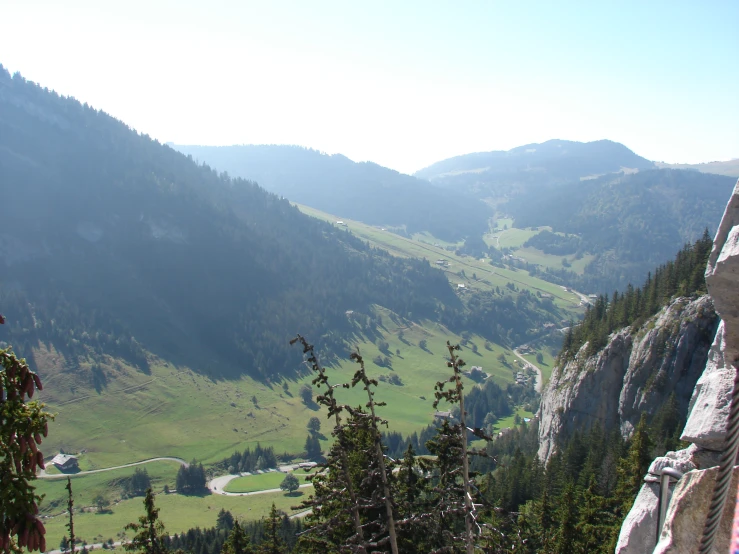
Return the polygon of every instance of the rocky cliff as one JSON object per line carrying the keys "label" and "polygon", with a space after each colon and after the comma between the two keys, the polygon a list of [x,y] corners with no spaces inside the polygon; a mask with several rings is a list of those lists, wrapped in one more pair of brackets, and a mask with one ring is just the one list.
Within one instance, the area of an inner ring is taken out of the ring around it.
{"label": "rocky cliff", "polygon": [[679,297],[637,329],[626,328],[611,335],[609,342],[597,355],[589,357],[584,356],[587,345],[583,346],[575,357],[563,367],[556,367],[543,394],[539,414],[539,457],[545,463],[555,450],[559,440],[566,438],[576,430],[587,430],[597,423],[608,430],[618,427],[625,437],[630,435],[642,412],[652,416],[674,391],[682,414],[686,414],[692,392],[705,365],[718,322],[712,301],[707,295],[694,299]]}
{"label": "rocky cliff", "polygon": [[[700,551],[718,554],[728,552],[736,491],[739,484],[739,466],[732,466],[736,459],[736,444],[731,440],[728,423],[739,365],[739,183],[737,183],[716,235],[706,271],[706,282],[710,296],[721,319],[705,368],[693,392],[688,419],[681,440],[693,443],[687,448],[656,459],[650,466],[643,486],[621,529],[615,554],[686,554]],[[669,467],[683,474],[671,488],[668,484],[664,492],[669,499],[663,525],[658,530],[658,519],[660,487],[658,483],[665,467]],[[709,508],[717,508],[715,543],[709,548],[709,542],[703,543]],[[725,489],[715,484],[724,470],[727,477],[731,476],[726,497],[716,493]],[[721,467],[714,467],[721,460]]]}

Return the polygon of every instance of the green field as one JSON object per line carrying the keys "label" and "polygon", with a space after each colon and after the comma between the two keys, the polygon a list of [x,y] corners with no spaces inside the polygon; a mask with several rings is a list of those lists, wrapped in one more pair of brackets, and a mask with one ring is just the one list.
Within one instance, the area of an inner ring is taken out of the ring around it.
{"label": "green field", "polygon": [[247,476],[239,477],[229,482],[224,489],[226,492],[239,493],[251,492],[278,488],[287,474],[275,471]]}
{"label": "green field", "polygon": [[536,354],[522,354],[523,357],[531,363],[539,367],[542,373],[543,383],[544,385],[549,381],[555,362],[554,357],[548,347],[544,347],[535,351],[540,354],[541,352],[544,362],[539,364],[536,360]]}
{"label": "green field", "polygon": [[[348,231],[378,247],[382,248],[397,256],[424,258],[433,264],[440,259],[446,259],[450,265],[442,269],[453,286],[463,283],[468,290],[490,290],[497,287],[502,288],[509,282],[532,291],[551,294],[556,305],[575,314],[580,313],[579,298],[575,294],[566,292],[559,286],[529,275],[527,271],[492,266],[488,261],[484,261],[468,256],[459,256],[441,247],[436,247],[429,243],[433,239],[414,240],[355,221],[343,219]],[[314,217],[330,222],[337,222],[337,217],[303,205],[297,205],[301,211]],[[504,233],[512,232],[511,237],[519,237],[512,241],[517,246],[522,243],[538,231],[510,229]]]}
{"label": "green field", "polygon": [[[289,514],[298,513],[291,508],[297,505],[311,494],[313,488],[304,488],[290,496],[282,492],[252,495],[244,497],[216,495],[194,496],[185,496],[174,494],[157,494],[156,505],[160,510],[160,518],[164,524],[168,533],[180,533],[195,527],[206,528],[215,526],[218,512],[222,509],[228,510],[236,517],[243,520],[257,520],[267,514],[273,501],[277,508]],[[78,538],[91,544],[113,538],[115,542],[124,538],[123,529],[127,523],[136,521],[138,517],[144,514],[143,499],[139,497],[121,501],[111,507],[109,512],[97,513],[93,511],[77,511],[75,515],[75,531]],[[57,548],[66,530],[64,526],[67,520],[63,514],[43,520],[47,530],[48,549]],[[77,510],[81,508],[83,504],[75,502]]]}
{"label": "green field", "polygon": [[501,431],[504,429],[511,428],[515,426],[515,419],[517,414],[522,420],[525,418],[533,418],[535,414],[527,411],[522,408],[517,408],[513,415],[500,419],[494,424],[493,428],[495,432]]}
{"label": "green field", "polygon": [[[325,421],[325,412],[303,406],[298,393],[302,385],[311,381],[311,375],[272,384],[259,382],[247,377],[232,381],[214,380],[188,369],[152,359],[150,374],[145,374],[116,360],[101,365],[106,373],[108,385],[98,393],[81,376],[87,368],[73,374],[64,370],[64,360],[58,352],[43,347],[34,353],[46,386],[40,397],[57,416],[42,447],[48,457],[61,449],[73,453],[85,452],[79,459],[83,470],[104,468],[161,456],[172,456],[190,460],[194,458],[207,464],[221,460],[235,451],[260,444],[274,447],[277,453],[302,451],[307,433],[306,422],[314,415]],[[358,339],[355,345],[366,359],[368,373],[374,377],[395,373],[401,378],[402,386],[380,383],[376,396],[389,404],[379,412],[390,421],[390,428],[406,434],[420,429],[433,421],[433,384],[447,376],[445,342],[459,343],[462,337],[435,323],[425,322],[423,326],[402,320],[386,310],[377,307],[375,313],[382,318],[382,337],[389,345],[390,368],[377,367],[371,360],[380,353],[375,343]],[[512,382],[511,372],[496,359],[501,352],[511,358],[510,350],[490,343],[473,334],[461,354],[470,365],[479,365],[499,384]],[[344,360],[328,370],[332,383],[348,382],[355,369],[351,361]],[[364,405],[366,398],[360,389],[342,390],[338,394],[341,402]],[[420,340],[427,340],[427,350],[418,347]]]}
{"label": "green field", "polygon": [[546,254],[539,250],[530,247],[520,248],[513,251],[513,255],[523,259],[530,263],[537,264],[541,266],[548,267],[555,269],[563,269],[562,259],[566,259],[571,264],[567,269],[576,273],[582,275],[587,265],[594,259],[593,255],[586,255],[579,259],[575,259],[574,256],[561,256]]}

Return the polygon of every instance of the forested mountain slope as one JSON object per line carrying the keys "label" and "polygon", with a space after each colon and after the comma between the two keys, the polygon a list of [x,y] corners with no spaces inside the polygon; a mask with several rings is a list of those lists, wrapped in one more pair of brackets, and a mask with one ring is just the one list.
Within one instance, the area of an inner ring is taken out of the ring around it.
{"label": "forested mountain slope", "polygon": [[[472,154],[441,161],[415,174],[441,187],[475,195],[494,205],[499,216],[509,216],[517,229],[548,227],[554,232],[543,231],[522,245],[548,255],[570,257],[561,267],[549,267],[550,279],[584,290],[604,292],[625,287],[628,283],[641,280],[648,270],[670,258],[686,243],[698,239],[707,227],[712,232],[734,183],[729,177],[684,170],[658,169],[654,163],[637,155],[623,145],[606,140],[587,143],[553,140],[540,144],[526,145],[509,151]],[[581,276],[569,270],[571,262],[586,255],[593,256]],[[534,261],[536,257],[520,253],[515,255]]]}
{"label": "forested mountain slope", "polygon": [[405,227],[408,232],[428,231],[438,238],[455,242],[471,235],[479,235],[487,230],[487,219],[493,215],[488,207],[462,194],[451,195],[435,188],[421,180],[369,162],[357,163],[339,154],[328,155],[298,146],[260,145],[225,146],[221,147],[173,145],[176,149],[231,175],[257,181],[268,190],[286,197],[292,201],[343,217],[370,224],[391,227]]}
{"label": "forested mountain slope", "polygon": [[[567,184],[545,190],[536,195],[514,198],[506,205],[506,209],[515,219],[517,227],[550,225],[554,231],[579,236],[577,240],[568,242],[565,250],[556,250],[565,254],[592,253],[595,257],[582,278],[583,288],[590,290],[609,291],[639,280],[652,268],[670,258],[686,243],[697,240],[707,228],[712,233],[723,211],[726,197],[730,195],[733,185],[733,178],[682,170],[661,169],[644,171],[628,175],[609,175],[596,179]],[[561,237],[550,234],[536,246],[546,253],[563,246]]]}
{"label": "forested mountain slope", "polygon": [[459,303],[443,274],[424,261],[397,258],[368,246],[348,233],[304,215],[286,201],[248,181],[227,178],[134,131],[108,115],[10,74],[0,66],[0,268],[0,303],[8,320],[0,336],[26,355],[37,340],[50,341],[66,354],[92,356],[104,352],[134,361],[146,370],[144,350],[219,375],[249,374],[260,377],[293,371],[301,360],[298,352],[287,348],[287,339],[299,331],[318,338],[329,350],[342,347],[342,330],[349,329],[345,311],[381,304],[404,316],[433,317],[440,302],[453,310]]}
{"label": "forested mountain slope", "polygon": [[[643,414],[651,421],[659,416],[670,418],[672,432],[681,431],[695,383],[703,371],[718,323],[718,317],[706,289],[704,271],[712,245],[710,236],[705,237],[682,249],[675,260],[661,266],[648,276],[642,287],[629,286],[623,293],[600,297],[586,313],[582,322],[568,331],[550,381],[542,395],[539,432],[539,457],[544,463],[565,442],[575,434],[599,426],[606,432],[617,430],[627,439]],[[675,445],[674,437],[663,437],[663,441]]]}

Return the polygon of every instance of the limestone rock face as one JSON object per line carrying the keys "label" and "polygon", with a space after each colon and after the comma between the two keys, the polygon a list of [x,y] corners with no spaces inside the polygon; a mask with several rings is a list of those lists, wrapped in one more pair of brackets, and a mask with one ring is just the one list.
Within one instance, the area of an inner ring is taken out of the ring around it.
{"label": "limestone rock face", "polygon": [[[663,527],[659,542],[653,552],[655,554],[685,554],[697,552],[700,542],[707,512],[710,504],[718,468],[688,472],[676,485],[666,516],[666,522]],[[735,467],[723,516],[712,552],[716,554],[724,554],[729,551],[729,546],[737,486],[739,482],[739,467]]]}
{"label": "limestone rock face", "polygon": [[678,298],[647,322],[635,334],[628,328],[613,334],[605,348],[595,356],[584,358],[584,347],[578,355],[564,366],[556,368],[543,394],[539,414],[539,458],[544,462],[548,461],[559,439],[568,437],[577,429],[583,431],[590,429],[594,424],[599,424],[607,430],[619,428],[624,436],[630,436],[643,410],[652,416],[674,391],[681,409],[685,412],[695,384],[704,367],[718,320],[709,297],[705,296],[694,300]]}
{"label": "limestone rock face", "polygon": [[[688,472],[678,481],[672,496],[659,542],[654,550],[654,554],[684,554],[697,552],[713,493],[720,455],[724,445],[734,379],[739,363],[739,182],[729,202],[716,235],[706,271],[706,282],[716,310],[722,320],[709,354],[705,370],[697,383],[690,402],[690,413],[681,439],[694,443],[689,448],[655,459],[649,470],[658,473],[674,457],[679,464],[687,461],[698,469]],[[739,466],[735,466],[725,507],[712,552],[716,554],[728,552],[737,486],[739,482]],[[632,544],[645,533],[649,520],[642,515],[651,505],[635,505],[622,526],[619,544]],[[649,484],[656,476],[650,474],[645,479]],[[652,552],[651,547],[646,544],[642,552]]]}
{"label": "limestone rock face", "polygon": [[656,545],[656,537],[658,518],[659,484],[653,483],[644,483],[635,501],[633,506],[623,524],[619,536],[615,551],[616,554],[643,554],[649,551],[647,547]]}
{"label": "limestone rock face", "polygon": [[705,370],[697,382],[690,404],[688,419],[680,440],[691,442],[703,448],[718,451],[723,448],[725,438],[735,371],[733,367],[725,365],[724,352],[726,345],[723,320],[719,325],[714,342],[710,350]]}
{"label": "limestone rock face", "polygon": [[727,362],[736,366],[739,359],[739,181],[726,208],[716,235],[706,271],[706,280],[709,291],[716,304],[716,308],[725,324],[726,355]]}

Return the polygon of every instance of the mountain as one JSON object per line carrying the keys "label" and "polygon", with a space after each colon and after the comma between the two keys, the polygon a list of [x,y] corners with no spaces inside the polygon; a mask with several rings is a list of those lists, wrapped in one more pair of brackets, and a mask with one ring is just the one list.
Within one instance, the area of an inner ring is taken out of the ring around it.
{"label": "mountain", "polygon": [[561,140],[552,140],[539,144],[529,144],[506,151],[498,151],[468,154],[447,159],[415,172],[416,177],[427,179],[440,186],[451,188],[460,192],[471,192],[481,196],[494,195],[510,195],[519,190],[525,191],[530,187],[540,188],[545,185],[561,183],[592,176],[629,170],[641,170],[653,168],[654,163],[637,155],[622,144],[606,140],[585,143]]}
{"label": "mountain", "polygon": [[726,161],[718,161],[695,164],[671,164],[660,162],[656,162],[656,166],[660,168],[685,169],[698,171],[704,173],[709,173],[739,178],[739,158]]}
{"label": "mountain", "polygon": [[[671,257],[686,243],[696,240],[707,229],[712,233],[722,214],[726,198],[730,195],[734,182],[733,178],[682,170],[653,169],[628,175],[614,174],[591,180],[572,182],[513,199],[504,207],[515,220],[517,227],[550,226],[555,233],[542,233],[530,244],[546,253],[555,252],[567,255],[590,253],[595,255],[578,284],[586,290],[609,291],[640,281],[651,268]],[[556,233],[576,235],[568,241]]]}
{"label": "mountain", "polygon": [[480,235],[488,228],[488,218],[493,215],[487,207],[464,195],[450,194],[432,187],[426,182],[370,162],[356,163],[342,155],[329,155],[297,146],[253,145],[213,147],[172,145],[178,150],[221,171],[237,176],[258,181],[266,189],[299,203],[342,217],[380,226],[402,228],[409,234],[426,231],[441,239],[454,242],[471,235]]}
{"label": "mountain", "polygon": [[441,304],[454,311],[460,304],[443,273],[422,260],[402,259],[373,248],[336,227],[301,214],[292,204],[248,181],[228,178],[137,132],[104,113],[10,74],[0,65],[0,195],[3,199],[0,238],[0,304],[8,320],[0,337],[26,355],[41,341],[52,344],[70,358],[79,360],[108,354],[123,357],[147,371],[146,351],[217,376],[248,374],[260,378],[294,372],[302,360],[299,352],[286,344],[297,331],[318,339],[327,351],[341,351],[345,334],[356,332],[344,313],[348,310],[365,310],[376,303],[410,318],[433,317]]}

